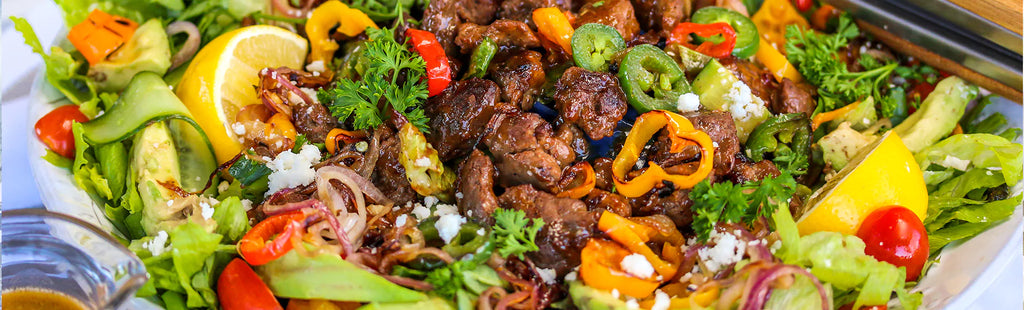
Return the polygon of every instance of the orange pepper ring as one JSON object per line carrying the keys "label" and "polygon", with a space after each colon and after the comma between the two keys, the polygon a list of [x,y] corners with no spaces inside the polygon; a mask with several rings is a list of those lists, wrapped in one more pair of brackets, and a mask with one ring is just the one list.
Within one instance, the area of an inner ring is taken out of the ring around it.
{"label": "orange pepper ring", "polygon": [[[288,213],[272,216],[260,222],[247,232],[239,242],[237,246],[239,254],[251,265],[255,266],[265,264],[276,259],[290,251],[301,237],[307,217],[302,211],[294,211]],[[270,239],[276,235],[276,239]]]}
{"label": "orange pepper ring", "polygon": [[[638,118],[628,135],[622,149],[613,162],[613,180],[617,191],[627,197],[637,197],[641,196],[663,181],[669,181],[679,188],[690,188],[704,179],[711,173],[714,153],[713,143],[707,133],[695,129],[690,121],[681,115],[666,111],[657,110],[645,113]],[[701,147],[701,156],[698,169],[695,173],[688,175],[672,175],[667,173],[657,164],[650,162],[647,171],[631,180],[626,181],[626,175],[636,163],[643,148],[646,144],[658,131],[667,125],[672,143],[670,152],[679,152],[685,146],[684,141],[694,141]]]}
{"label": "orange pepper ring", "polygon": [[578,173],[583,173],[584,177],[582,184],[578,186],[564,190],[556,194],[557,197],[579,199],[587,195],[595,188],[596,180],[596,174],[589,162],[581,161],[567,168],[563,173],[563,177],[571,175],[573,179],[568,179],[560,180],[559,185],[560,187],[569,185],[576,177]]}

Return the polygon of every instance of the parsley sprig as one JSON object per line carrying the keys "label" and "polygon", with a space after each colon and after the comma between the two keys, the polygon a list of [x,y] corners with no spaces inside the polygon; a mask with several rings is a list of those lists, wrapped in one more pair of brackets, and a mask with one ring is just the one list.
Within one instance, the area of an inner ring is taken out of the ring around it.
{"label": "parsley sprig", "polygon": [[786,207],[796,188],[796,180],[787,172],[783,172],[777,177],[769,176],[758,182],[747,182],[743,184],[735,184],[730,181],[719,182],[712,185],[707,179],[698,183],[688,195],[693,202],[691,208],[695,214],[692,226],[697,235],[699,241],[707,241],[717,223],[740,223],[751,224],[761,217],[770,219],[771,215],[780,207]]}
{"label": "parsley sprig", "polygon": [[354,129],[370,129],[382,124],[388,107],[397,111],[423,132],[429,132],[428,119],[419,105],[426,100],[428,92],[426,84],[421,81],[425,74],[426,64],[422,57],[406,48],[404,42],[400,43],[394,39],[394,31],[386,28],[378,29],[367,28],[368,41],[364,42],[365,51],[363,55],[369,65],[361,80],[340,79],[334,88],[318,92],[318,99],[327,105],[333,116],[341,120],[352,118]]}
{"label": "parsley sprig", "polygon": [[[849,72],[845,62],[841,60],[838,53],[840,49],[847,46],[850,39],[857,37],[861,33],[849,15],[843,14],[840,18],[836,32],[832,34],[824,34],[809,30],[802,30],[794,25],[787,26],[786,37],[787,59],[796,66],[801,74],[811,83],[819,87],[818,112],[827,112],[870,96],[880,100],[884,97],[880,93],[883,84],[898,66],[895,62],[882,65],[876,61],[863,72]],[[865,59],[858,59],[863,64]]]}

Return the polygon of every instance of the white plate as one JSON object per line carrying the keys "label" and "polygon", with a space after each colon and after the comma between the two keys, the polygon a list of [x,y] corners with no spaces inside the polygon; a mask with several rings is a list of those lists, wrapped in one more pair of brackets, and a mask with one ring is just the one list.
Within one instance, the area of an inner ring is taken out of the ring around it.
{"label": "white plate", "polygon": [[[924,292],[923,309],[965,309],[986,290],[1012,257],[1021,255],[1012,245],[1021,243],[1024,230],[1021,212],[1022,206],[1018,207],[1010,219],[960,245],[947,247],[940,256],[940,262],[933,266],[915,289]],[[44,204],[51,210],[75,216],[109,230],[113,227],[104,216],[101,207],[92,202],[87,194],[75,185],[69,171],[52,165],[41,158],[45,153],[45,146],[33,136],[28,139],[28,153],[32,170]],[[33,86],[29,119],[31,124],[53,109],[68,102],[51,86],[43,81],[40,73]],[[993,108],[1006,115],[1011,126],[1021,128],[1022,106],[999,97]],[[135,299],[131,309],[153,309],[158,308],[144,299]],[[1020,192],[1021,185],[1017,184],[1013,192]],[[35,131],[28,130],[30,135]]]}

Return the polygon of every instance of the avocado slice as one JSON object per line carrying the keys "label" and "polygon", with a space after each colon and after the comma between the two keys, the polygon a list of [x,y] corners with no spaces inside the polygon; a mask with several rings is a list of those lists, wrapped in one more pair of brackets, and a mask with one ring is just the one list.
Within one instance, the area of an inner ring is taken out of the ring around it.
{"label": "avocado slice", "polygon": [[[731,112],[737,129],[737,134],[741,142],[745,142],[751,131],[771,116],[762,99],[750,93],[749,88],[726,68],[716,60],[710,60],[693,81],[692,88],[695,94],[699,96],[701,105],[708,109]],[[745,98],[748,95],[750,99]]]}
{"label": "avocado slice", "polygon": [[403,303],[378,303],[376,302],[368,304],[357,309],[358,310],[399,310],[406,309],[429,310],[443,310],[456,309],[445,300],[438,297],[431,297],[430,299],[415,302]]}
{"label": "avocado slice", "polygon": [[848,122],[843,122],[834,130],[820,139],[818,143],[822,150],[824,160],[832,166],[834,171],[839,171],[848,164],[850,159],[854,157],[860,149],[877,139],[875,135],[866,135],[854,130]]}
{"label": "avocado slice", "polygon": [[670,44],[666,49],[667,54],[673,57],[683,70],[687,73],[696,73],[706,66],[713,58],[686,47],[680,44]]}
{"label": "avocado slice", "polygon": [[850,127],[855,130],[864,130],[868,128],[878,120],[873,97],[870,96],[858,103],[855,109],[843,115],[831,123],[835,124],[839,124],[844,122],[848,122]]}
{"label": "avocado slice", "polygon": [[168,207],[168,201],[173,200],[178,194],[161,184],[177,184],[181,176],[179,168],[177,153],[169,130],[163,122],[155,122],[138,132],[133,141],[131,165],[138,188],[138,192],[143,204],[143,213],[142,226],[148,235],[153,235],[162,230],[169,230],[168,222],[176,217],[174,210]]}
{"label": "avocado slice", "polygon": [[[335,254],[324,254],[308,257],[295,251],[290,251],[283,256],[264,265],[257,266],[256,270],[270,289],[279,297],[288,298],[385,303],[413,303],[427,300],[427,295],[395,284],[380,276],[371,273],[343,259]],[[316,251],[309,245],[305,246],[311,251]]]}
{"label": "avocado slice", "polygon": [[569,293],[574,304],[581,310],[624,310],[628,309],[626,303],[609,293],[586,285],[578,281],[569,282]]}
{"label": "avocado slice", "polygon": [[915,113],[910,116],[894,129],[901,138],[908,149],[915,153],[945,137],[953,130],[963,114],[968,103],[978,96],[978,88],[967,83],[958,77],[950,76],[939,82],[931,93],[924,101]]}
{"label": "avocado slice", "polygon": [[88,72],[89,78],[95,81],[97,88],[101,91],[119,91],[127,86],[134,76],[140,72],[151,71],[163,76],[171,65],[170,56],[170,47],[168,38],[160,20],[156,19],[151,19],[138,27],[129,41],[103,61],[90,66]]}

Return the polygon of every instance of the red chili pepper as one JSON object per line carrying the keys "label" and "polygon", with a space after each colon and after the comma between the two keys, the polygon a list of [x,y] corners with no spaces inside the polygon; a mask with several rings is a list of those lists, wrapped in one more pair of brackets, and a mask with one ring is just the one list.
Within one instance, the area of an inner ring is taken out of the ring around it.
{"label": "red chili pepper", "polygon": [[34,127],[37,137],[52,150],[56,153],[64,157],[73,159],[75,156],[75,143],[72,131],[72,123],[75,122],[83,123],[89,120],[79,109],[77,105],[66,105],[57,108],[48,113],[37,121]]}
{"label": "red chili pepper", "polygon": [[[721,22],[709,24],[700,24],[687,22],[678,24],[674,29],[668,43],[676,43],[684,45],[701,53],[716,58],[724,58],[730,55],[736,44],[736,34],[734,29],[727,23]],[[689,41],[689,34],[695,34],[699,36],[707,38],[716,35],[721,35],[724,39],[721,43],[715,44],[709,40],[706,40],[698,46],[694,47]]]}
{"label": "red chili pepper", "polygon": [[294,211],[288,213],[272,216],[255,225],[238,243],[238,249],[241,256],[251,265],[255,266],[265,264],[282,256],[293,248],[293,238],[301,238],[308,216],[301,211]]}
{"label": "red chili pepper", "polygon": [[801,11],[806,11],[812,8],[812,0],[793,0],[794,3],[797,8]]}
{"label": "red chili pepper", "polygon": [[428,86],[428,96],[433,96],[439,94],[448,86],[451,81],[451,70],[448,59],[443,48],[437,40],[434,34],[428,31],[413,29],[407,29],[404,34],[409,38],[414,49],[424,59],[426,63]]}

